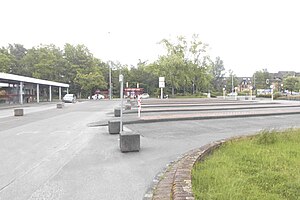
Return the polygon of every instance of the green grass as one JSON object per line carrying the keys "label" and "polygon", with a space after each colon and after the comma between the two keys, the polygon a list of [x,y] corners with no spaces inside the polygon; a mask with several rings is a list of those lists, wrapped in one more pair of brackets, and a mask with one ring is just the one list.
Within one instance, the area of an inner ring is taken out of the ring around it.
{"label": "green grass", "polygon": [[300,130],[291,129],[284,132],[269,131],[265,131],[253,137],[228,142],[222,146],[211,155],[206,158],[204,162],[197,163],[192,172],[192,181],[193,191],[196,199],[211,199],[222,200],[235,199],[239,200],[244,199],[271,200],[296,199],[300,199]]}

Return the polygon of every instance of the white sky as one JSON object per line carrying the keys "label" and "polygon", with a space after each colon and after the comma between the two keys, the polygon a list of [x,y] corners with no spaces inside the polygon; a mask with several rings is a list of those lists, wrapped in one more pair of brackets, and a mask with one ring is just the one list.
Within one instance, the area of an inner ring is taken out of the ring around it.
{"label": "white sky", "polygon": [[291,70],[300,72],[299,52],[300,44],[300,1],[293,0],[178,0],[50,0],[0,0],[0,46],[6,46],[10,43],[19,43],[28,48],[42,44],[48,44],[52,43],[62,48],[65,43],[86,45],[93,54],[104,61],[109,60],[119,60],[122,64],[135,65],[139,59],[153,61],[165,52],[158,43],[163,38],[174,39],[179,35],[190,37],[194,33],[198,34],[202,41],[209,44],[211,57],[220,56],[224,62],[226,70],[232,69],[239,76],[251,76],[257,70],[266,68],[271,72],[276,72],[280,70]]}

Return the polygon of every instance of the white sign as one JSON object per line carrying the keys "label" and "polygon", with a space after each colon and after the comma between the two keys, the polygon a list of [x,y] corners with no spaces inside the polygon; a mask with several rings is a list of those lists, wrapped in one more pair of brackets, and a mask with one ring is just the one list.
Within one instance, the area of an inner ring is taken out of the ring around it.
{"label": "white sign", "polygon": [[165,86],[165,82],[159,82],[159,88],[164,88]]}
{"label": "white sign", "polygon": [[123,82],[123,75],[121,73],[119,76],[119,82]]}
{"label": "white sign", "polygon": [[164,82],[165,81],[165,77],[159,77],[159,82]]}

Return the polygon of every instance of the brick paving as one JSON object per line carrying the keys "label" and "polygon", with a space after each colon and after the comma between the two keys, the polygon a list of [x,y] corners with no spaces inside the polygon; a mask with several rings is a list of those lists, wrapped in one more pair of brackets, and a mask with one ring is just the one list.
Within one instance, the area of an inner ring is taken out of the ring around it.
{"label": "brick paving", "polygon": [[180,159],[171,166],[162,176],[160,180],[155,187],[153,194],[153,200],[168,200],[172,199],[175,200],[179,200],[186,199],[193,200],[194,198],[192,190],[192,179],[191,175],[194,164],[198,161],[203,159],[208,155],[215,149],[219,147],[221,144],[225,142],[224,140],[212,143],[191,151],[187,153]]}

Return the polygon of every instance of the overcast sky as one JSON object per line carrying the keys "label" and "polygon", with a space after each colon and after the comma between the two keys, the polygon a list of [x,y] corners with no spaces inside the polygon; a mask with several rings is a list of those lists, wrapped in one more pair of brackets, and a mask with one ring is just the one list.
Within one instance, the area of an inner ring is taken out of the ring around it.
{"label": "overcast sky", "polygon": [[104,61],[111,60],[118,60],[123,64],[136,65],[138,59],[152,61],[156,60],[164,51],[158,43],[163,38],[174,40],[179,34],[189,38],[193,34],[199,34],[200,39],[210,46],[209,53],[213,58],[219,55],[224,62],[226,70],[232,69],[239,76],[251,76],[257,70],[267,68],[269,72],[276,72],[280,70],[291,70],[300,72],[299,52],[300,42],[300,2],[296,0],[184,0],[106,0],[1,0],[0,13],[0,46],[6,46],[10,43],[19,43],[28,48],[42,44],[48,44],[52,43],[62,48],[65,43],[86,45],[93,54]]}

